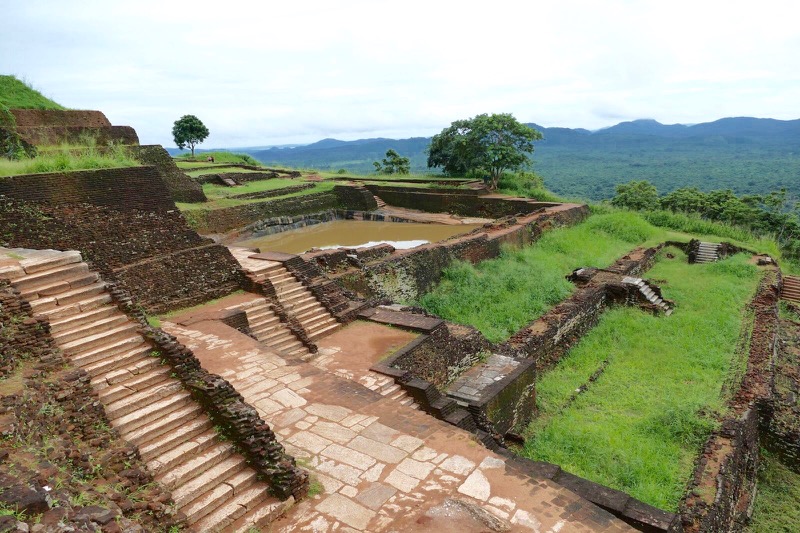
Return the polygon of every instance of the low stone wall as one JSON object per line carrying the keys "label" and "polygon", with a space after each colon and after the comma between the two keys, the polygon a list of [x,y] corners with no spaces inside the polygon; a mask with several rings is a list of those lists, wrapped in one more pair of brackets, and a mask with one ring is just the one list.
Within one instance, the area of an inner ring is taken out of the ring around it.
{"label": "low stone wall", "polygon": [[161,145],[146,145],[142,146],[132,146],[128,148],[133,157],[143,164],[153,166],[158,170],[171,195],[172,200],[176,202],[205,202],[207,199],[200,184],[179,169],[167,151]]}
{"label": "low stone wall", "polygon": [[483,197],[457,190],[449,190],[445,193],[431,192],[427,189],[395,187],[390,186],[369,184],[364,186],[374,194],[378,196],[389,205],[431,212],[445,212],[468,217],[498,218],[520,214],[530,214],[544,207],[550,207],[558,204],[540,202],[524,199]]}
{"label": "low stone wall", "polygon": [[247,193],[231,196],[231,198],[238,199],[254,199],[275,197],[290,194],[315,187],[315,183],[304,183],[301,184],[290,186],[284,188],[264,191]]}
{"label": "low stone wall", "polygon": [[239,265],[227,249],[201,237],[189,227],[174,203],[158,172],[152,167],[139,167],[131,169],[113,169],[72,173],[35,175],[0,179],[0,242],[8,246],[38,249],[79,250],[105,277],[121,281],[145,309],[152,313],[178,308],[187,303],[191,305],[229,294],[240,287],[241,277]]}
{"label": "low stone wall", "polygon": [[152,342],[161,360],[172,367],[175,377],[179,379],[223,434],[242,454],[261,480],[267,483],[275,496],[283,500],[293,496],[298,500],[307,494],[309,485],[308,473],[296,466],[294,458],[287,454],[268,424],[260,418],[256,409],[249,405],[230,383],[218,375],[212,374],[203,369],[200,362],[190,349],[180,343],[171,335],[158,328],[150,327],[145,317],[124,290],[112,285],[110,291],[115,302],[122,311],[139,322],[142,334]]}
{"label": "low stone wall", "polygon": [[779,270],[767,270],[750,305],[754,318],[746,371],[739,387],[728,404],[729,408],[720,429],[714,432],[704,445],[696,464],[695,470],[679,509],[682,527],[684,532],[717,531],[733,531],[742,529],[746,523],[755,493],[760,444],[759,427],[768,422],[772,409],[773,364],[777,347],[778,313],[781,280]]}
{"label": "low stone wall", "polygon": [[370,208],[370,201],[376,207],[375,199],[368,191],[352,187],[335,186],[332,192],[316,193],[269,201],[211,210],[202,209],[186,211],[184,214],[192,227],[201,234],[223,234],[234,230],[253,231],[259,221],[274,219],[278,217],[295,217],[305,214],[314,214],[336,209],[353,210],[366,210]]}
{"label": "low stone wall", "polygon": [[[217,184],[221,184],[223,179],[231,179],[238,183],[244,183],[254,181],[262,181],[281,177],[281,175],[275,172],[261,172],[255,171],[253,172],[219,172],[204,174],[190,178],[198,184],[204,184],[208,183]],[[195,168],[191,170],[199,170]],[[214,167],[210,167],[212,170]]]}

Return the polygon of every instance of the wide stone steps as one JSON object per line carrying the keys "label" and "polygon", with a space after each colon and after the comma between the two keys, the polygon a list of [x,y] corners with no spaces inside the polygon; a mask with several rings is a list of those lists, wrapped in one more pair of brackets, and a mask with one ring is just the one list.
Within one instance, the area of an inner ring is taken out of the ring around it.
{"label": "wide stone steps", "polygon": [[244,308],[251,331],[257,340],[273,349],[293,355],[306,355],[308,351],[301,341],[296,337],[285,323],[281,322],[279,318],[270,308],[266,300],[260,300]]}
{"label": "wide stone steps", "polygon": [[781,295],[782,299],[800,303],[800,277],[787,275],[783,277],[783,285]]}
{"label": "wide stone steps", "polygon": [[[246,530],[267,525],[291,503],[279,501],[269,495],[266,484],[256,481],[256,472],[248,466],[244,458],[234,453],[232,445],[220,439],[211,421],[180,382],[172,377],[172,370],[153,355],[153,348],[138,331],[139,325],[116,308],[101,279],[81,261],[80,254],[51,251],[36,256],[14,271],[7,270],[15,287],[26,295],[35,313],[50,320],[52,338],[75,365],[86,370],[110,421],[123,438],[139,447],[140,454],[157,481],[164,483],[172,492],[178,508],[186,514],[191,529],[198,531]],[[264,305],[260,325],[269,330],[276,323],[277,317]],[[290,332],[280,345],[301,344]]]}

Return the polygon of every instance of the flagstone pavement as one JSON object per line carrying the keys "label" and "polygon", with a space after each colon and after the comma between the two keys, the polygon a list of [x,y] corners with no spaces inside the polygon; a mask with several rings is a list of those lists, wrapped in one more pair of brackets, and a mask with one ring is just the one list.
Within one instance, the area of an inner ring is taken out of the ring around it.
{"label": "flagstone pavement", "polygon": [[413,408],[400,405],[360,384],[302,361],[284,358],[249,337],[216,320],[184,321],[174,318],[161,326],[193,351],[206,369],[227,379],[274,429],[279,440],[318,483],[321,492],[299,502],[272,526],[271,531],[349,532],[356,531],[457,531],[461,533],[485,531],[493,519],[497,531],[571,532],[594,531],[610,532],[633,531],[628,525],[554,482],[523,477],[506,470],[504,459],[480,445],[470,434]]}

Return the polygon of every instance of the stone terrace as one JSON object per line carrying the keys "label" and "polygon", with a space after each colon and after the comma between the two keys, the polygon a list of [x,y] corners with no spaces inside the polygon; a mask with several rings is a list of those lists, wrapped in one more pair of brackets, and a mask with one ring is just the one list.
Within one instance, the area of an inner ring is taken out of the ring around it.
{"label": "stone terrace", "polygon": [[[300,503],[274,524],[280,531],[448,531],[458,523],[458,531],[487,531],[486,512],[500,519],[501,530],[532,531],[632,531],[625,523],[553,482],[520,477],[507,471],[504,459],[482,447],[468,433],[394,401],[353,382],[296,359],[286,359],[219,321],[208,320],[193,322],[175,316],[174,322],[165,322],[162,327],[188,346],[209,370],[225,377],[275,430],[285,447],[324,487],[323,492]],[[469,508],[467,524],[442,518],[453,505]]]}

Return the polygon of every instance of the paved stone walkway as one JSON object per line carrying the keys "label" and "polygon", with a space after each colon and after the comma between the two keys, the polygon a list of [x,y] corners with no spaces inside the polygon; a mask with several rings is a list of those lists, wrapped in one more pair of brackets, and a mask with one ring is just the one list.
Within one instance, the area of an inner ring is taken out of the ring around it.
{"label": "paved stone walkway", "polygon": [[322,492],[299,503],[272,527],[277,531],[371,531],[487,531],[487,512],[509,530],[545,532],[632,531],[627,525],[561,486],[546,480],[532,480],[507,472],[502,458],[479,445],[470,434],[411,408],[404,407],[359,384],[300,361],[285,360],[252,339],[217,321],[207,320],[183,326],[165,321],[162,327],[192,349],[208,370],[226,377],[273,428],[288,451],[321,483]]}

